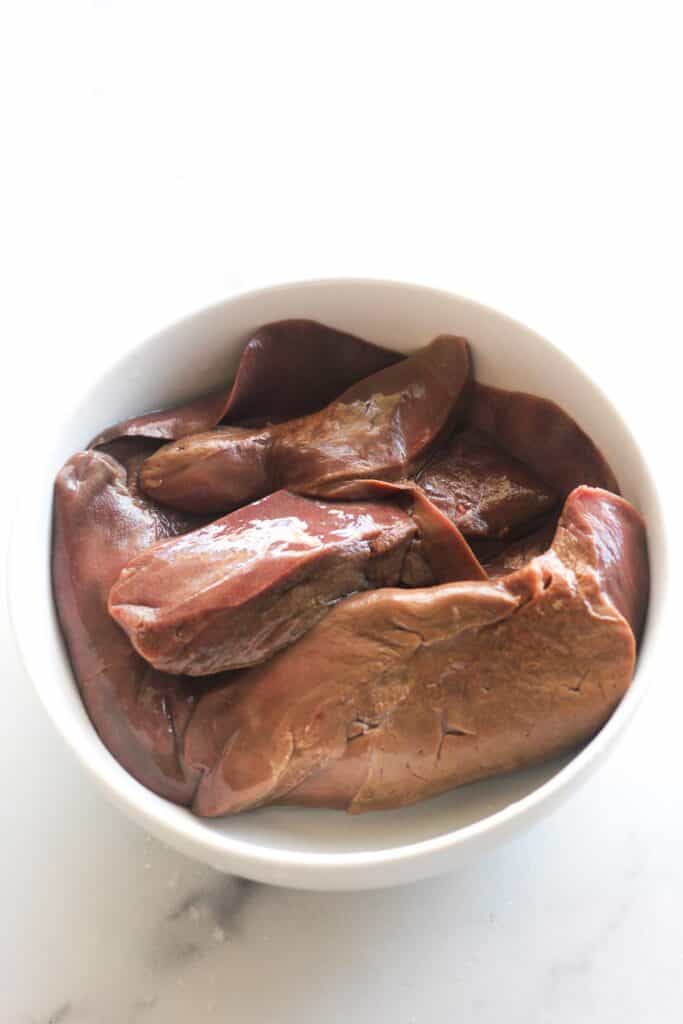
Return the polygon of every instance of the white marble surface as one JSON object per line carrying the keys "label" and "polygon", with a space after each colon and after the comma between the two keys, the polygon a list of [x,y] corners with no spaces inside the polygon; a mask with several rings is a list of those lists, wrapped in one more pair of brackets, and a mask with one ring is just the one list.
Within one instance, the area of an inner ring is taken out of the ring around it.
{"label": "white marble surface", "polygon": [[[503,308],[565,345],[619,402],[663,478],[673,521],[683,495],[670,470],[680,459],[680,377],[681,163],[676,140],[681,82],[672,4],[488,5],[234,5],[101,3],[16,4],[0,41],[11,152],[2,192],[3,483],[2,532],[6,533],[12,484],[40,437],[22,428],[27,416],[48,430],[50,411],[68,403],[111,356],[176,316],[246,284],[337,273],[401,277],[453,288]],[[228,1024],[335,1024],[349,1020],[415,1024],[449,1021],[534,1024],[677,1022],[683,1018],[683,830],[680,657],[673,625],[650,695],[609,764],[569,804],[529,833],[450,877],[394,891],[345,895],[296,893],[243,883],[187,861],[150,839],[107,804],[54,733],[13,653],[4,604],[0,609],[3,699],[0,721],[3,911],[0,932],[0,1021],[9,1024]]]}

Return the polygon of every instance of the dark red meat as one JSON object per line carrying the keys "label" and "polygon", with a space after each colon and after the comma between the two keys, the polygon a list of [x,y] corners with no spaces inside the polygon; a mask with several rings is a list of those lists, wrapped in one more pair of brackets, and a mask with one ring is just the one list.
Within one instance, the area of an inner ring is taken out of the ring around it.
{"label": "dark red meat", "polygon": [[198,777],[196,771],[188,770],[181,756],[182,738],[199,693],[196,683],[189,687],[183,678],[158,673],[132,649],[127,637],[107,612],[109,589],[127,563],[140,552],[160,540],[188,529],[192,524],[185,517],[157,508],[146,499],[133,496],[126,485],[126,471],[118,461],[102,453],[89,451],[75,454],[58,474],[55,487],[53,547],[53,580],[56,602],[70,657],[86,708],[104,744],[135,778],[162,796],[183,804],[191,800]]}
{"label": "dark red meat", "polygon": [[508,453],[520,461],[564,499],[576,487],[584,484],[619,493],[618,483],[605,459],[592,441],[569,415],[554,402],[521,392],[514,392],[488,386],[476,382],[471,389],[469,420],[472,427],[483,432]]}
{"label": "dark red meat", "polygon": [[227,814],[273,802],[335,807],[355,812],[401,806],[472,780],[526,765],[570,749],[600,728],[629,685],[649,591],[645,531],[638,513],[617,494],[617,481],[596,446],[564,411],[548,400],[471,383],[467,343],[446,335],[407,358],[310,321],[286,321],[259,329],[246,344],[234,385],[182,407],[127,420],[98,436],[95,450],[75,454],[56,477],[54,513],[53,578],[57,608],[83,701],[105,745],[129,772],[150,789],[203,815]]}
{"label": "dark red meat", "polygon": [[527,466],[507,453],[482,433],[469,429],[454,435],[416,477],[416,481],[435,505],[468,537],[501,539],[525,532],[554,506],[557,500],[555,492],[541,481]]}
{"label": "dark red meat", "polygon": [[321,412],[267,428],[249,430],[230,426],[167,444],[147,460],[140,470],[141,487],[154,499],[195,513],[223,513],[282,487],[314,496],[330,485],[357,478],[375,477],[397,481],[416,470],[433,444],[450,432],[463,408],[470,379],[470,358],[465,340],[444,335],[410,357],[359,382]]}
{"label": "dark red meat", "polygon": [[221,815],[276,801],[343,808],[353,812],[401,806],[488,775],[510,770],[565,752],[594,733],[610,715],[630,682],[648,593],[648,573],[643,522],[636,511],[622,499],[604,491],[581,487],[568,498],[551,549],[501,581],[458,583],[416,590],[385,589],[346,599],[300,641],[264,665],[245,672],[234,686],[203,697],[186,735],[185,751],[191,765],[204,773],[193,805],[199,815]]}
{"label": "dark red meat", "polygon": [[246,343],[233,385],[181,406],[128,419],[105,430],[91,442],[91,446],[98,446],[122,437],[141,437],[170,440],[205,431],[223,422],[236,423],[276,422],[307,414],[325,406],[354,383],[400,360],[399,354],[314,321],[299,319],[292,319],[266,325],[258,329]]}

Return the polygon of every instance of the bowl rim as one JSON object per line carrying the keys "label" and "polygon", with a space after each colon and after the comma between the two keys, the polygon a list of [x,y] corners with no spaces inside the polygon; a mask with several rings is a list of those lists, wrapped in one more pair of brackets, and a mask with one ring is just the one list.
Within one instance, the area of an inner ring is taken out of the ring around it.
{"label": "bowl rim", "polygon": [[[169,843],[179,838],[182,851],[193,854],[219,868],[227,868],[216,861],[227,857],[235,869],[268,882],[275,871],[298,868],[304,872],[333,869],[352,878],[358,870],[414,861],[443,853],[489,837],[516,822],[531,821],[545,803],[565,797],[585,778],[588,767],[604,759],[649,689],[642,681],[661,627],[661,614],[647,616],[647,640],[628,690],[601,730],[551,777],[524,796],[481,819],[429,838],[375,850],[335,852],[281,849],[202,828],[202,820],[154,793],[130,776],[102,743],[92,723],[87,723],[93,737],[84,735],[80,721],[64,715],[48,680],[32,670],[31,638],[27,626],[29,617],[21,611],[28,598],[18,586],[22,529],[20,502],[17,498],[9,535],[6,581],[9,617],[21,662],[53,724],[86,769],[125,812]],[[527,333],[570,364],[573,369],[595,391],[632,444],[657,512],[656,528],[663,556],[657,568],[659,605],[664,607],[668,587],[667,552],[669,546],[660,492],[638,442],[615,405],[596,382],[564,350],[518,320],[490,306],[446,289],[390,278],[334,276],[285,281],[234,292],[164,325],[162,329],[134,344],[101,367],[96,378],[60,418],[59,427],[78,418],[105,377],[117,374],[133,353],[152,348],[162,336],[237,301],[279,291],[343,287],[379,287],[443,296],[494,316]],[[87,746],[93,738],[106,756],[93,761]],[[297,880],[288,879],[284,884],[314,883],[303,876]]]}

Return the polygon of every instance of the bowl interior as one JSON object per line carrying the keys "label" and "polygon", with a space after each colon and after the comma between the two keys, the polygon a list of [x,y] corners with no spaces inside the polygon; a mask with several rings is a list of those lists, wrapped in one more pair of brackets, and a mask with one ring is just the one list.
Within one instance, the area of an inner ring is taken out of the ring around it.
{"label": "bowl interior", "polygon": [[[411,808],[353,817],[333,812],[291,808],[269,808],[230,819],[203,821],[151,794],[131,779],[101,745],[81,705],[56,620],[49,581],[51,492],[54,475],[66,458],[106,425],[129,415],[177,402],[217,386],[230,378],[248,334],[261,323],[288,317],[311,317],[407,353],[443,331],[465,335],[472,344],[477,377],[486,383],[524,390],[551,398],[568,410],[601,448],[615,470],[625,496],[641,510],[649,523],[653,580],[651,624],[657,616],[664,557],[658,498],[636,443],[607,399],[564,354],[523,326],[495,312],[454,295],[414,286],[372,281],[321,281],[278,287],[238,296],[178,323],[133,350],[102,377],[56,431],[50,452],[38,451],[12,550],[21,550],[21,570],[12,571],[12,614],[24,658],[48,711],[73,748],[117,800],[160,835],[184,837],[185,845],[217,866],[226,866],[221,855],[237,848],[270,856],[358,854],[394,850],[438,837],[464,838],[471,823],[480,823],[532,794],[541,799],[539,788],[562,772],[571,772],[577,758],[565,758],[526,771],[472,785]],[[605,730],[616,730],[641,686],[643,652],[639,671],[628,695]],[[586,764],[597,738],[577,756]]]}

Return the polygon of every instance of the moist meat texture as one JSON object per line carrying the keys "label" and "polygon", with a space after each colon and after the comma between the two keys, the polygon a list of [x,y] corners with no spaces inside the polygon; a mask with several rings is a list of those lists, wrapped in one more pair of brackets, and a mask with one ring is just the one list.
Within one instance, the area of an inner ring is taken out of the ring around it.
{"label": "moist meat texture", "polygon": [[84,704],[104,744],[134,778],[156,793],[206,816],[232,814],[272,802],[360,811],[403,806],[473,780],[527,765],[575,747],[602,726],[630,683],[649,590],[645,529],[638,512],[618,495],[617,481],[599,450],[568,414],[548,399],[474,383],[467,342],[445,334],[407,358],[313,321],[289,320],[250,332],[232,385],[177,407],[128,419],[102,432],[88,450],[72,455],[56,478],[54,504],[52,577],[58,614]]}
{"label": "moist meat texture", "polygon": [[405,510],[389,502],[323,502],[280,491],[197,530],[147,548],[124,568],[109,595],[109,612],[126,631],[135,649],[158,670],[200,676],[256,664],[298,639],[344,597],[359,591],[398,584],[417,585],[487,576],[456,527],[416,491],[388,486],[389,492],[408,499]]}
{"label": "moist meat texture", "polygon": [[90,443],[94,448],[123,437],[141,437],[158,440],[172,440],[205,431],[222,423],[261,425],[305,415],[322,408],[355,383],[403,359],[399,354],[311,320],[291,319],[266,325],[258,329],[246,342],[233,383],[227,387],[180,406],[126,419],[105,430]]}
{"label": "moist meat texture", "polygon": [[534,395],[492,387],[475,382],[470,392],[469,421],[471,427],[485,434],[510,455],[520,461],[564,499],[575,487],[586,484],[619,493],[617,481],[605,459],[592,441],[570,416],[554,402]]}
{"label": "moist meat texture", "polygon": [[55,484],[53,546],[53,583],[60,620],[85,706],[104,744],[134,777],[157,793],[181,804],[191,801],[199,776],[182,759],[181,739],[199,695],[196,686],[188,686],[186,679],[157,672],[132,649],[127,637],[107,612],[109,589],[127,563],[141,551],[160,540],[187,530],[192,522],[133,494],[127,484],[127,471],[119,461],[104,453],[91,451],[74,454],[60,472]]}
{"label": "moist meat texture", "polygon": [[141,487],[154,499],[194,513],[219,514],[259,498],[276,489],[284,488],[315,496],[333,483],[375,476],[385,480],[401,480],[419,467],[433,444],[450,433],[464,407],[470,381],[470,357],[465,339],[441,336],[415,354],[359,382],[320,412],[262,429],[226,427],[170,443],[149,458],[140,470]]}
{"label": "moist meat texture", "polygon": [[520,461],[508,454],[483,433],[470,429],[454,435],[417,477],[417,481],[431,500],[468,537],[501,539],[522,532],[529,532],[529,526],[549,511],[557,501],[557,495]]}
{"label": "moist meat texture", "polygon": [[406,555],[417,528],[410,515],[390,503],[325,503],[280,491],[200,529],[149,548],[127,566],[110,592],[109,609],[116,621],[124,627],[136,650],[157,668],[170,672],[203,675],[259,663],[293,642],[316,623],[341,597],[370,588],[398,584]]}
{"label": "moist meat texture", "polygon": [[628,503],[608,492],[581,486],[567,501],[550,550],[499,582],[459,583],[410,591],[385,589],[345,600],[299,642],[263,666],[244,673],[235,685],[202,698],[185,737],[186,758],[202,775],[193,807],[199,815],[221,815],[276,801],[342,808],[354,812],[403,806],[464,783],[533,763],[570,749],[596,731],[610,715],[630,682],[648,589],[643,520]]}

